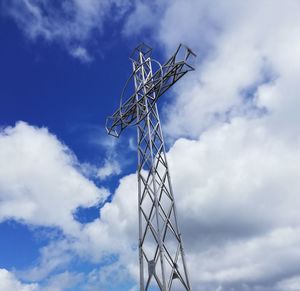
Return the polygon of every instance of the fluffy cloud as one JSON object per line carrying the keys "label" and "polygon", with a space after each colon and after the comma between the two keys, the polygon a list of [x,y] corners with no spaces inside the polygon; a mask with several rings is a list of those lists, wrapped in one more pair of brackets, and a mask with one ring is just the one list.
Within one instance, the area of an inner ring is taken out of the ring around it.
{"label": "fluffy cloud", "polygon": [[[288,139],[278,139],[267,126],[268,116],[258,119],[235,118],[230,123],[216,126],[203,134],[198,140],[179,139],[168,153],[179,213],[193,285],[195,289],[215,290],[220,286],[221,290],[286,290],[284,286],[295,286],[294,272],[299,267],[299,215],[297,210],[300,202],[298,198],[299,178],[296,169],[300,162],[299,143],[290,143]],[[46,247],[42,250],[40,264],[22,277],[35,281],[47,277],[53,270],[67,266],[75,255],[83,256],[94,262],[98,262],[104,259],[108,264],[118,258],[117,268],[113,265],[114,272],[130,275],[137,280],[138,274],[137,253],[136,249],[137,225],[136,174],[122,178],[112,202],[105,205],[101,210],[101,218],[85,225],[76,235],[76,239],[62,241]],[[93,286],[105,286],[107,277],[105,271],[95,271],[89,275],[88,287],[92,290]],[[38,130],[23,124],[33,130]]]}
{"label": "fluffy cloud", "polygon": [[[63,144],[45,128],[39,128],[31,126],[24,122],[19,122],[13,127],[2,128],[0,135],[0,164],[5,166],[0,167],[0,220],[14,219],[30,225],[54,228],[59,228],[63,235],[53,233],[53,237],[49,234],[50,243],[40,249],[40,257],[29,269],[17,272],[18,277],[30,282],[39,282],[39,284],[23,285],[10,273],[4,270],[1,274],[4,279],[0,283],[15,287],[0,288],[4,290],[63,290],[70,287],[70,282],[78,281],[83,275],[67,273],[56,274],[58,270],[66,269],[76,258],[80,257],[98,263],[104,260],[110,262],[110,257],[117,256],[121,253],[124,261],[131,257],[129,261],[135,262],[135,253],[130,251],[127,255],[127,250],[132,248],[132,239],[137,237],[134,230],[135,222],[135,211],[131,208],[136,200],[136,186],[130,175],[122,180],[116,193],[115,204],[106,204],[101,211],[103,219],[97,218],[92,222],[85,225],[78,224],[73,215],[78,207],[89,207],[102,202],[106,199],[109,193],[104,189],[97,187],[81,173],[82,166],[67,146]],[[94,288],[94,283],[98,286],[108,285],[103,274],[88,284],[89,290]],[[125,267],[120,264],[114,269],[122,271]],[[125,235],[129,238],[124,241],[119,239],[120,235]],[[118,205],[122,205],[122,210],[118,216]],[[130,198],[123,194],[124,192],[131,193]],[[129,220],[133,212],[132,220]],[[118,195],[120,190],[122,195]],[[124,221],[123,225],[120,221]]]}
{"label": "fluffy cloud", "polygon": [[[172,53],[180,42],[187,43],[198,55],[197,71],[183,82],[176,85],[176,92],[177,98],[172,98],[173,102],[165,110],[167,117],[167,132],[174,137],[186,136],[197,138],[201,132],[217,122],[223,122],[237,115],[256,114],[257,105],[263,111],[265,106],[272,110],[276,105],[276,113],[279,117],[276,126],[280,123],[287,123],[286,119],[294,118],[292,123],[296,124],[298,116],[293,105],[297,100],[298,85],[296,81],[299,69],[299,19],[296,11],[299,9],[299,2],[292,0],[284,2],[278,1],[260,1],[242,2],[233,0],[225,3],[218,0],[212,1],[176,0],[162,4],[165,9],[152,9],[156,16],[155,27],[153,24],[154,37],[159,44],[165,46],[167,54]],[[255,99],[260,87],[269,83],[270,94]],[[129,21],[135,28],[143,30],[143,22],[137,21],[130,17]],[[148,9],[152,8],[152,4],[148,4]],[[282,94],[286,94],[285,98],[281,98]]]}
{"label": "fluffy cloud", "polygon": [[[141,2],[134,13],[157,14],[155,24],[139,14],[139,22],[135,22],[133,16],[129,20],[125,32],[130,34],[130,27],[135,27],[134,33],[144,29],[155,29],[154,38],[166,48],[167,54],[183,41],[196,50],[199,56],[196,73],[178,84],[174,101],[165,107],[166,132],[175,141],[168,154],[179,214],[193,286],[195,290],[274,291],[299,290],[298,270],[300,266],[299,217],[300,160],[299,113],[299,80],[300,62],[298,1],[229,1],[191,1],[176,0],[166,4],[162,10]],[[57,185],[69,185],[67,190],[74,193],[73,183],[60,179],[75,176],[89,189],[90,196],[68,196],[65,202],[69,211],[54,218],[49,210],[37,223],[49,225],[62,225],[56,221],[63,221],[64,227],[76,234],[76,240],[65,241],[57,248],[48,247],[43,256],[55,258],[52,251],[59,248],[62,254],[69,250],[98,262],[105,258],[109,263],[113,258],[118,257],[118,268],[138,280],[138,270],[136,245],[137,231],[136,175],[132,175],[122,178],[113,200],[101,209],[101,217],[83,227],[75,232],[71,214],[77,205],[92,205],[99,198],[98,190],[69,165],[70,155],[61,150],[58,160],[55,155],[44,161],[51,164],[55,161],[69,161],[62,164],[73,174],[59,176]],[[14,213],[22,213],[18,217],[31,223],[39,217],[36,205],[43,207],[36,194],[47,190],[32,182],[19,185],[21,181],[27,181],[27,171],[35,171],[32,163],[22,173],[22,168],[28,164],[26,160],[17,165],[22,174],[17,180],[8,176],[12,183],[1,183],[7,188],[0,193],[13,193],[3,198],[4,203],[11,203],[15,207],[21,203],[22,207],[2,216],[9,217]],[[34,129],[23,124],[6,130],[0,140],[12,139],[22,127],[48,137],[47,131]],[[6,150],[12,161],[22,155],[10,145]],[[90,282],[104,280],[106,274],[95,271],[90,277]],[[45,150],[43,146],[27,153],[26,157]],[[47,266],[48,260],[41,260],[41,266]],[[36,142],[24,149],[40,144]],[[39,159],[33,158],[35,166]],[[14,204],[12,198],[19,203]]]}
{"label": "fluffy cloud", "polygon": [[294,291],[299,290],[300,288],[300,280],[299,276],[296,276],[282,281],[278,283],[277,287],[281,290]]}
{"label": "fluffy cloud", "polygon": [[[156,16],[155,25],[147,20],[140,22],[131,17],[128,25],[135,28],[134,33],[138,30],[153,29],[157,42],[164,45],[168,54],[181,42],[185,42],[198,53],[197,71],[177,85],[176,97],[165,109],[165,131],[175,142],[168,154],[185,241],[193,284],[196,290],[297,290],[299,280],[295,276],[300,268],[299,247],[299,174],[300,158],[299,117],[298,110],[300,89],[298,79],[300,71],[299,45],[300,25],[297,13],[300,7],[298,1],[253,1],[249,2],[231,1],[188,1],[177,0],[168,3],[159,13],[151,6],[141,2],[139,11],[145,11],[145,17],[152,11]],[[120,204],[118,213],[123,211]],[[194,140],[179,138],[183,136]]]}
{"label": "fluffy cloud", "polygon": [[[135,1],[135,6],[134,4],[133,10],[128,16],[124,25],[123,30],[123,35],[130,36],[134,35],[139,36],[142,30],[148,29],[152,30],[155,25],[157,25],[157,19],[163,15],[163,11],[167,8],[168,1],[164,0],[154,0],[150,2],[142,1]],[[152,16],[155,15],[155,17]]]}
{"label": "fluffy cloud", "polygon": [[121,172],[120,166],[118,162],[115,160],[105,160],[104,166],[100,168],[97,173],[97,176],[102,180],[112,175],[119,175]]}
{"label": "fluffy cloud", "polygon": [[224,284],[223,290],[241,290],[243,284],[249,285],[249,290],[254,290],[259,285],[273,289],[277,282],[293,275],[300,266],[299,225],[300,218],[298,212],[300,201],[298,196],[299,182],[299,174],[297,170],[300,164],[299,143],[292,143],[272,135],[266,130],[265,119],[251,121],[236,117],[231,123],[219,126],[206,132],[196,141],[181,139],[177,141],[169,153],[169,157],[172,174],[183,232],[191,264],[190,269],[194,285],[200,289],[205,282],[214,285]]}
{"label": "fluffy cloud", "polygon": [[69,290],[78,286],[78,284],[83,282],[84,278],[83,274],[79,273],[79,274],[67,272],[64,272],[53,276],[49,279],[48,279],[46,284],[42,287],[40,287],[40,291],[56,291]]}
{"label": "fluffy cloud", "polygon": [[135,262],[135,252],[132,248],[136,248],[137,242],[137,199],[136,194],[137,190],[136,175],[132,174],[121,179],[120,184],[115,193],[114,198],[112,203],[107,203],[101,210],[101,218],[97,219],[90,223],[84,225],[80,239],[71,247],[78,253],[85,254],[92,261],[96,262],[104,258],[110,260],[111,256],[121,256],[121,261],[125,263],[129,269],[137,267],[131,262]]}
{"label": "fluffy cloud", "polygon": [[50,226],[60,227],[65,233],[71,234],[79,230],[79,224],[73,219],[73,212],[79,207],[90,207],[102,201],[107,197],[108,193],[105,189],[100,189],[95,186],[93,182],[84,177],[79,170],[80,165],[73,153],[54,136],[48,132],[46,128],[35,128],[23,122],[19,122],[15,127],[8,127],[1,130],[0,135],[0,184],[0,221],[11,218],[35,225]]}
{"label": "fluffy cloud", "polygon": [[[8,271],[5,269],[0,269],[0,289],[7,291],[54,291],[71,290],[69,289],[78,285],[76,284],[81,284],[85,278],[84,278],[83,274],[77,274],[73,273],[65,272],[55,275],[51,277],[43,284],[39,284],[35,283],[31,284],[27,283],[23,283],[19,280],[16,277],[13,273]],[[91,289],[84,289],[87,290],[93,290]]]}
{"label": "fluffy cloud", "polygon": [[[300,183],[297,169],[300,164],[299,143],[291,143],[289,139],[278,139],[267,126],[268,116],[257,119],[234,118],[230,123],[216,126],[207,131],[197,140],[179,139],[170,150],[168,155],[175,192],[181,226],[193,285],[196,290],[239,290],[286,290],[283,286],[297,284],[291,279],[300,266],[299,225],[300,218],[298,210],[300,205],[298,194]],[[99,237],[96,245],[120,255],[119,261],[125,264],[134,278],[138,278],[137,252],[129,249],[131,245],[136,246],[137,226],[136,177],[132,175],[122,179],[113,202],[105,206],[101,212],[101,221],[92,224],[86,229],[91,237]],[[102,241],[106,237],[114,242],[109,247]],[[121,236],[122,240],[113,239]]]}
{"label": "fluffy cloud", "polygon": [[38,289],[38,285],[36,284],[23,284],[19,281],[16,278],[13,274],[4,269],[0,269],[0,288],[1,290],[12,291],[17,291],[15,290],[22,291],[37,291]]}
{"label": "fluffy cloud", "polygon": [[[132,183],[132,177],[128,176],[121,181],[113,204],[106,204],[101,211],[102,219],[99,217],[90,223],[83,225],[76,221],[73,215],[78,207],[90,207],[104,201],[109,194],[107,190],[97,187],[81,173],[82,166],[67,146],[63,144],[45,128],[39,128],[31,126],[24,122],[19,122],[13,127],[2,128],[0,135],[0,164],[5,166],[0,167],[0,220],[14,219],[30,225],[59,228],[64,235],[54,235],[49,244],[40,249],[40,259],[29,269],[18,273],[19,277],[35,282],[39,282],[47,278],[58,270],[65,269],[77,256],[82,257],[96,263],[105,260],[110,261],[109,257],[121,254],[124,259],[135,263],[135,253],[129,251],[135,243],[136,234],[135,229],[136,207],[132,208],[136,200],[136,182]],[[68,281],[67,274],[59,276],[63,280]],[[105,284],[102,276],[100,281],[97,285]],[[57,279],[51,281],[47,283],[51,287]],[[124,240],[119,239],[120,235],[129,238]],[[121,204],[122,211],[117,210]]]}

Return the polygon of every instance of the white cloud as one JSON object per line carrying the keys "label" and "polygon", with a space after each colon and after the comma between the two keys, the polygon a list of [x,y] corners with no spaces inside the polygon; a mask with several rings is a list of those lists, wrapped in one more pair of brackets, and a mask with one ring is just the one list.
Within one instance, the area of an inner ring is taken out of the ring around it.
{"label": "white cloud", "polygon": [[[101,210],[101,219],[98,219],[88,224],[84,225],[81,236],[77,242],[72,247],[77,253],[86,254],[91,260],[96,262],[106,257],[109,257],[113,254],[117,254],[121,253],[125,258],[135,256],[134,252],[131,252],[132,246],[135,246],[137,241],[137,224],[136,220],[137,216],[137,200],[136,193],[137,189],[136,180],[136,175],[133,174],[125,177],[120,180],[120,184],[114,195],[113,203],[107,203]],[[126,265],[130,266],[129,261]]]}
{"label": "white cloud", "polygon": [[[221,283],[224,290],[276,290],[278,282],[293,275],[300,266],[299,247],[299,213],[300,201],[298,195],[300,184],[298,169],[300,162],[299,143],[291,143],[285,139],[278,139],[267,126],[268,117],[255,120],[236,118],[230,123],[216,126],[205,133],[197,140],[179,139],[170,150],[168,155],[179,214],[193,286],[197,290],[206,286],[207,290],[216,290]],[[136,245],[137,224],[136,176],[132,175],[122,179],[113,202],[102,209],[101,220],[90,225],[86,230],[90,236],[100,238],[94,247],[102,245],[100,249],[104,249],[119,253],[121,263],[126,263],[133,277],[138,278],[137,252],[129,249],[129,245]],[[119,236],[123,238],[118,240],[112,239]],[[103,238],[109,238],[105,245]]]}
{"label": "white cloud", "polygon": [[[145,21],[141,23],[131,18],[128,27],[135,27],[134,34],[139,30],[152,28],[154,38],[166,47],[167,54],[173,51],[180,42],[184,42],[198,53],[197,71],[175,86],[177,98],[165,108],[167,123],[163,130],[175,141],[168,155],[186,248],[194,289],[215,290],[288,290],[298,285],[296,275],[300,267],[299,248],[299,180],[300,155],[299,116],[298,111],[300,86],[298,80],[300,64],[299,19],[297,12],[299,8],[299,1],[253,1],[249,2],[231,1],[191,1],[174,0],[159,12],[149,6],[140,10],[145,12]],[[125,211],[117,199],[112,204],[119,215]],[[157,22],[151,24],[146,17],[152,12]],[[193,138],[193,140],[179,138],[183,136]],[[148,5],[141,1],[141,6]]]}
{"label": "white cloud", "polygon": [[77,58],[83,62],[86,63],[91,62],[93,59],[85,48],[81,47],[78,47],[71,50],[71,55],[76,58]]}
{"label": "white cloud", "polygon": [[70,289],[76,287],[85,279],[83,275],[84,274],[79,273],[79,274],[67,272],[68,271],[52,276],[49,280],[48,279],[46,285],[39,290],[44,291],[55,291],[72,290]]}
{"label": "white cloud", "polygon": [[[270,290],[277,290],[274,286],[287,279],[299,266],[298,248],[299,242],[299,201],[297,193],[300,181],[296,170],[300,160],[299,143],[290,143],[288,139],[278,139],[266,125],[269,121],[267,116],[257,120],[251,120],[236,118],[230,123],[214,127],[205,133],[197,140],[179,139],[171,149],[168,155],[179,213],[193,285],[196,290],[206,286],[208,290],[215,290],[221,283],[223,290],[252,290],[253,286],[263,286],[273,283]],[[83,226],[72,239],[48,246],[42,250],[40,264],[25,275],[33,280],[40,280],[56,269],[66,268],[76,254],[94,262],[98,262],[115,254],[119,256],[118,271],[138,280],[137,246],[137,216],[136,175],[131,175],[122,179],[112,202],[105,205],[101,210],[101,218]],[[105,286],[105,273],[98,271],[96,286]],[[241,289],[244,283],[248,289]]]}
{"label": "white cloud", "polygon": [[[298,1],[213,1],[174,0],[158,13],[154,24],[147,20],[139,26],[131,17],[126,28],[134,26],[135,30],[154,27],[158,42],[164,43],[167,54],[183,41],[198,52],[199,62],[195,73],[176,85],[177,97],[173,103],[167,107],[168,115],[165,131],[174,139],[179,138],[170,149],[168,155],[179,214],[194,290],[275,291],[298,290],[298,277],[294,277],[300,268],[299,245],[299,214],[300,162],[299,109],[300,27],[298,12],[300,7]],[[66,248],[61,247],[61,254],[69,250],[97,262],[114,254],[119,255],[120,265],[125,266],[133,277],[138,280],[138,255],[135,249],[137,238],[137,213],[136,176],[132,175],[122,178],[112,202],[105,205],[101,212],[101,217],[75,231],[71,213],[77,205],[91,205],[99,198],[98,190],[67,165],[73,164],[71,156],[60,149],[57,159],[49,148],[50,157],[41,164],[52,165],[53,161],[64,161],[60,173],[73,173],[54,179],[53,170],[47,176],[46,186],[64,185],[73,193],[73,179],[69,180],[74,174],[89,190],[90,196],[64,196],[67,210],[63,215],[58,207],[58,216],[54,217],[49,207],[43,207],[36,193],[45,192],[46,197],[50,197],[46,187],[38,186],[43,177],[38,170],[38,184],[28,179],[36,167],[40,170],[39,160],[45,150],[44,146],[38,147],[33,134],[26,135],[26,142],[16,138],[23,130],[27,133],[38,132],[44,137],[50,135],[44,130],[38,130],[22,124],[5,131],[0,140],[12,140],[2,158],[7,168],[3,172],[8,178],[0,186],[8,188],[3,193],[13,193],[8,196],[3,195],[4,203],[11,203],[12,208],[4,207],[11,213],[2,215],[2,220],[18,212],[17,218],[33,223],[62,226],[76,236],[76,240],[66,242]],[[146,16],[155,11],[143,1],[141,12],[146,11]],[[11,160],[19,175],[9,175]],[[49,245],[49,252],[45,252],[44,258],[56,258]],[[46,37],[45,27],[41,24],[36,36],[42,33]],[[38,210],[41,207],[45,214],[41,219]],[[47,266],[46,261],[41,260],[41,266]],[[22,156],[29,158],[17,163]],[[57,144],[57,140],[52,138],[52,144]],[[193,137],[192,141],[181,136]],[[13,146],[17,141],[22,147]],[[53,202],[46,199],[48,206]],[[61,201],[54,195],[54,201]],[[264,114],[258,109],[265,109]]]}
{"label": "white cloud", "polygon": [[135,1],[134,10],[128,16],[125,23],[123,30],[123,34],[127,36],[139,35],[140,31],[146,29],[150,29],[157,24],[157,18],[162,14],[168,1],[162,0],[154,0],[149,2],[139,1]]}
{"label": "white cloud", "polygon": [[[96,264],[100,263],[109,265],[119,257],[118,261],[113,266],[101,267],[100,270],[94,270],[97,274],[96,279],[88,282],[89,289],[93,287],[93,282],[98,286],[108,286],[107,278],[110,268],[114,269],[119,274],[128,274],[123,276],[129,281],[137,278],[138,274],[138,267],[136,263],[137,254],[135,250],[137,243],[137,226],[136,221],[137,217],[136,180],[136,175],[130,175],[121,179],[120,184],[115,194],[113,203],[106,203],[101,210],[101,219],[97,218],[92,222],[83,225],[76,231],[67,234],[63,237],[54,238],[49,244],[40,249],[40,257],[34,264],[27,269],[17,272],[18,277],[33,282],[42,282],[41,284],[54,276],[57,271],[67,270],[70,265],[79,258]],[[120,279],[116,284],[121,285]]]}
{"label": "white cloud", "polygon": [[[186,192],[185,196],[180,196],[179,208],[189,209],[188,215],[192,220],[193,216],[204,223],[203,228],[217,227],[220,222],[220,228],[225,227],[227,219],[233,229],[235,221],[238,225],[245,224],[244,230],[250,231],[261,231],[273,226],[297,224],[298,215],[296,209],[300,201],[296,192],[299,186],[299,175],[296,165],[300,165],[300,158],[299,143],[292,143],[288,140],[282,139],[272,135],[265,125],[268,119],[264,118],[256,120],[246,120],[242,118],[236,118],[231,123],[222,125],[203,133],[198,140],[178,139],[169,153],[175,187],[182,195]],[[221,198],[225,199],[224,203],[219,203]],[[236,232],[243,231],[243,229],[237,228]],[[255,215],[252,214],[255,209]]]}
{"label": "white cloud", "polygon": [[121,173],[121,169],[119,164],[116,160],[106,159],[104,165],[99,170],[98,168],[97,176],[102,180],[112,175],[118,175]]}
{"label": "white cloud", "polygon": [[169,158],[181,223],[186,244],[192,278],[195,286],[199,288],[205,283],[217,284],[221,282],[230,290],[240,290],[242,283],[250,284],[250,290],[257,284],[266,285],[275,284],[277,280],[290,276],[300,267],[299,248],[299,218],[298,210],[300,203],[298,192],[300,186],[298,168],[300,164],[299,142],[295,144],[272,136],[266,129],[264,119],[248,121],[239,118],[234,120],[229,124],[219,126],[206,132],[196,141],[181,139],[177,141],[169,153]]}
{"label": "white cloud", "polygon": [[15,290],[22,291],[37,291],[38,289],[38,285],[36,284],[24,284],[17,280],[17,279],[13,274],[9,272],[5,269],[0,269],[0,290],[11,291],[17,291]]}
{"label": "white cloud", "polygon": [[79,273],[75,273],[65,272],[54,275],[47,279],[44,284],[32,283],[24,283],[17,279],[14,273],[10,272],[5,269],[0,269],[0,290],[7,291],[58,291],[69,290],[74,287],[82,283],[86,279],[83,274]]}
{"label": "white cloud", "polygon": [[[297,102],[298,85],[296,81],[299,65],[299,47],[298,36],[300,32],[297,12],[299,8],[299,2],[294,0],[284,1],[253,1],[243,2],[234,0],[225,3],[218,0],[212,1],[176,0],[160,4],[162,9],[153,9],[151,4],[146,4],[156,22],[152,25],[153,37],[159,44],[163,44],[166,48],[167,55],[173,52],[180,42],[187,44],[198,54],[197,70],[175,86],[177,98],[172,98],[172,104],[165,106],[164,111],[168,117],[165,132],[174,137],[186,136],[197,138],[201,132],[217,122],[222,122],[237,115],[252,114],[256,106],[269,106],[260,98],[253,100],[260,87],[265,83],[269,82],[273,102],[277,102],[277,109],[278,123],[286,123],[286,118],[293,118],[295,125],[298,116],[290,102]],[[143,25],[149,20],[134,22],[135,17],[129,17],[129,24],[137,29],[143,30]],[[280,95],[289,93],[287,99],[275,97],[278,89]],[[285,113],[285,120],[281,115]]]}
{"label": "white cloud", "polygon": [[90,291],[103,290],[129,290],[124,287],[127,283],[131,284],[132,279],[125,266],[119,265],[121,263],[117,262],[109,265],[105,266],[99,270],[94,270],[89,273],[85,282],[86,282],[84,286],[84,290]]}
{"label": "white cloud", "polygon": [[[29,267],[25,270],[17,272],[18,277],[25,280],[29,280],[33,282],[43,281],[43,280],[48,278],[48,282],[51,278],[50,274],[56,274],[57,270],[66,270],[70,264],[74,261],[76,257],[76,253],[73,252],[71,246],[71,240],[70,236],[63,239],[62,238],[55,240],[50,241],[50,243],[39,250],[40,255],[38,259],[33,265]],[[72,237],[73,241],[81,234],[77,232],[77,235]]]}
{"label": "white cloud", "polygon": [[[122,147],[117,148],[117,141],[106,134],[105,136],[99,136],[98,132],[93,134],[87,137],[89,143],[98,149],[102,149],[105,153],[105,157],[99,166],[89,163],[85,163],[81,164],[81,170],[85,175],[89,177],[93,177],[102,181],[111,176],[116,175],[120,175],[122,171],[121,166],[119,160],[121,160],[124,162],[124,158],[122,159],[122,155],[123,151]],[[128,146],[126,150],[132,146],[130,140]]]}
{"label": "white cloud", "polygon": [[1,130],[0,137],[0,221],[11,218],[35,225],[50,226],[60,227],[66,234],[71,234],[79,230],[79,225],[73,218],[73,213],[77,207],[89,207],[97,204],[105,199],[109,193],[104,189],[97,188],[94,183],[85,178],[79,171],[80,165],[73,153],[54,136],[48,132],[46,128],[37,128],[29,125],[23,122],[18,122],[15,127],[8,127]]}
{"label": "white cloud", "polygon": [[282,281],[277,284],[277,286],[278,290],[287,291],[295,291],[300,290],[300,278],[299,276],[295,276]]}
{"label": "white cloud", "polygon": [[[131,192],[131,200],[125,195],[119,196],[117,191],[115,200],[117,205],[107,204],[101,211],[103,219],[97,218],[93,222],[83,225],[76,221],[73,214],[78,207],[89,207],[104,201],[109,193],[104,189],[96,187],[93,182],[89,180],[82,174],[81,169],[85,165],[81,165],[67,146],[63,144],[45,128],[39,128],[31,126],[24,122],[19,122],[13,127],[2,128],[0,135],[0,192],[0,220],[14,219],[30,225],[52,227],[57,227],[62,230],[63,234],[50,238],[50,243],[40,249],[40,257],[29,269],[18,272],[18,277],[35,282],[41,282],[59,270],[66,269],[76,257],[84,258],[96,263],[120,251],[127,257],[136,255],[132,252],[126,253],[131,247],[131,242],[125,243],[118,238],[125,231],[134,227],[135,221],[127,225],[132,210],[130,201],[135,201],[136,183],[131,184],[131,176],[120,183],[120,191]],[[118,215],[118,205],[129,206]],[[130,232],[126,231],[126,235],[130,236]],[[109,173],[102,172],[102,176]],[[134,191],[130,190],[133,185]]]}

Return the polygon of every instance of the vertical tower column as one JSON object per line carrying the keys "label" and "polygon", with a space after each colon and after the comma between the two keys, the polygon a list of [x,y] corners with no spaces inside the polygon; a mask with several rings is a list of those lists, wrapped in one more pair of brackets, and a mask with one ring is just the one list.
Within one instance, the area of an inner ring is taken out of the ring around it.
{"label": "vertical tower column", "polygon": [[140,51],[137,58],[133,62],[134,78],[136,97],[137,128],[138,142],[138,185],[139,229],[139,250],[140,272],[140,291],[153,290],[169,291],[173,287],[179,290],[191,290],[184,255],[181,236],[177,221],[176,209],[166,156],[163,137],[156,102],[152,102],[156,99],[155,92],[147,94],[150,90],[151,82],[148,81],[153,78],[151,58]]}

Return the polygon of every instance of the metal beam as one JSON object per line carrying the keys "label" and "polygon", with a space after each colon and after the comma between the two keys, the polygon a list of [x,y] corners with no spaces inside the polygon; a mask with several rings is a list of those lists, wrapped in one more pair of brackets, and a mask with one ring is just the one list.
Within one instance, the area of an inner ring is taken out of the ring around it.
{"label": "metal beam", "polygon": [[[138,181],[139,242],[140,286],[141,291],[155,290],[170,291],[176,285],[177,290],[191,290],[187,269],[180,229],[178,225],[176,209],[169,169],[167,161],[164,141],[157,106],[157,99],[188,72],[194,70],[190,60],[196,56],[189,48],[180,45],[172,57],[163,65],[151,58],[152,49],[144,44],[142,44],[136,48],[131,56],[133,72],[126,84],[121,97],[120,107],[112,116],[108,117],[106,127],[108,134],[118,137],[125,128],[130,125],[137,125],[138,161],[137,173]],[[134,87],[134,93],[123,103],[126,90],[132,80]],[[152,72],[154,66],[158,67],[155,73]]]}

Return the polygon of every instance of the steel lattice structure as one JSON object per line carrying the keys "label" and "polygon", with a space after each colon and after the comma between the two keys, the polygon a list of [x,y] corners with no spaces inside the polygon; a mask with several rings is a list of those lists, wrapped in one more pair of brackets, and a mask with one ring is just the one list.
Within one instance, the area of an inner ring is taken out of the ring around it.
{"label": "steel lattice structure", "polygon": [[[173,56],[163,65],[151,58],[152,49],[145,44],[141,44],[136,48],[131,56],[133,72],[126,84],[121,97],[120,108],[111,116],[107,118],[106,127],[108,134],[118,137],[125,128],[130,125],[136,125],[138,140],[138,180],[139,238],[140,286],[140,291],[151,290],[158,290],[169,291],[174,287],[179,290],[191,290],[185,259],[181,235],[178,225],[175,203],[166,156],[164,141],[157,106],[157,99],[185,74],[194,69],[191,62],[195,55],[189,48],[180,45]],[[123,103],[131,83],[134,85],[133,91],[127,100]],[[157,71],[152,73],[155,66]]]}

